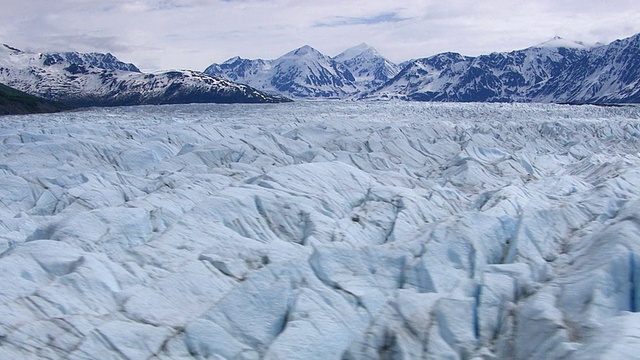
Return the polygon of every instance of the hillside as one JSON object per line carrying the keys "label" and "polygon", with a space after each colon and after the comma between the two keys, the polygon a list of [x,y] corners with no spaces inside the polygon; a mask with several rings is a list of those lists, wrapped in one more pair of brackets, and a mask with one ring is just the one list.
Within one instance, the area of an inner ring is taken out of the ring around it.
{"label": "hillside", "polygon": [[62,111],[70,109],[71,107],[58,102],[51,101],[30,95],[2,84],[0,84],[0,115],[30,114],[31,113],[45,113]]}

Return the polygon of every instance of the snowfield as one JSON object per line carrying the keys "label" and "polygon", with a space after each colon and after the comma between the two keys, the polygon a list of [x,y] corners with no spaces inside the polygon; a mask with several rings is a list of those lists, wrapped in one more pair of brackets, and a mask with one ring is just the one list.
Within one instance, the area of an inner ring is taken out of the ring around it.
{"label": "snowfield", "polygon": [[0,359],[97,359],[424,359],[541,359],[632,358],[640,351],[640,107],[374,102],[301,102],[269,105],[192,105],[94,109],[63,114],[0,117]]}

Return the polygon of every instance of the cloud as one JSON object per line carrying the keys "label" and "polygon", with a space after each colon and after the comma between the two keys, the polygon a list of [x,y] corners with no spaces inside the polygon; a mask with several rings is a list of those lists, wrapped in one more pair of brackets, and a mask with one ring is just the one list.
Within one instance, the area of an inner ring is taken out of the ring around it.
{"label": "cloud", "polygon": [[405,21],[411,19],[407,17],[403,17],[399,16],[398,12],[385,12],[380,14],[368,17],[352,17],[336,16],[328,20],[314,24],[315,27],[331,27],[355,25],[370,25],[384,23],[395,23]]}
{"label": "cloud", "polygon": [[127,52],[135,50],[132,47],[122,43],[120,38],[116,36],[104,36],[88,34],[72,34],[68,35],[57,35],[48,37],[48,42],[51,49],[61,49],[74,50],[73,48],[69,48],[69,44],[73,44],[72,47],[76,47],[81,46],[82,48],[97,52],[103,52],[105,48],[110,49],[111,52]]}
{"label": "cloud", "polygon": [[123,61],[132,62],[144,70],[155,70],[163,68],[182,68],[203,69],[213,62],[221,62],[233,56],[272,59],[307,43],[328,55],[334,55],[353,45],[365,42],[377,48],[379,52],[396,62],[451,51],[471,55],[522,48],[542,42],[556,35],[589,43],[608,42],[640,32],[640,9],[634,0],[584,0],[578,5],[572,0],[543,0],[529,1],[507,0],[460,0],[452,1],[430,0],[405,0],[398,2],[383,0],[334,0],[312,1],[288,0],[108,0],[29,0],[4,4],[0,17],[0,41],[19,48],[41,51],[90,51],[111,52]]}

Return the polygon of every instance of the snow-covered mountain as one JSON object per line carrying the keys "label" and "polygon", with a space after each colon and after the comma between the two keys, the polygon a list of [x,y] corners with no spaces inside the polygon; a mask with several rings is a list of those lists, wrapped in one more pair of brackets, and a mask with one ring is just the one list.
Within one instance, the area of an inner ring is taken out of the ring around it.
{"label": "snow-covered mountain", "polygon": [[270,85],[281,94],[290,94],[295,97],[310,97],[341,98],[356,91],[355,79],[348,69],[309,46],[303,46],[280,57],[271,63]]}
{"label": "snow-covered mountain", "polygon": [[221,64],[211,64],[204,72],[242,83],[247,84],[263,91],[298,98],[343,98],[350,97],[375,88],[394,76],[398,71],[397,66],[380,56],[376,50],[366,44],[362,44],[346,51],[333,58],[324,55],[317,50],[309,46],[304,46],[288,53],[274,60],[249,60],[236,57],[230,59]]}
{"label": "snow-covered mountain", "polygon": [[345,66],[355,78],[355,82],[358,88],[359,92],[366,92],[377,88],[399,73],[401,69],[399,66],[389,61],[378,53],[376,49],[365,43],[364,43],[349,49],[334,57],[333,60]]}
{"label": "snow-covered mountain", "polygon": [[275,60],[248,60],[235,57],[222,64],[214,64],[205,69],[207,73],[249,85],[268,92],[299,98],[358,98],[381,99],[395,98],[422,101],[456,101],[606,103],[640,102],[640,55],[638,35],[606,45],[598,44],[590,45],[557,37],[526,49],[472,57],[454,53],[443,53],[397,65],[390,62],[367,44],[361,44],[330,59],[307,45]]}
{"label": "snow-covered mountain", "polygon": [[523,50],[470,57],[454,53],[444,53],[410,62],[398,75],[371,94],[369,98],[396,98],[425,101],[498,101],[600,103],[640,102],[640,34],[605,45],[589,46],[579,42],[573,42],[557,37],[547,42]]}
{"label": "snow-covered mountain", "polygon": [[26,52],[3,43],[0,47],[0,66],[6,69],[19,68],[24,68],[28,66],[44,68],[44,67],[57,65],[66,66],[73,65],[86,68],[93,67],[106,70],[119,70],[131,72],[141,72],[136,66],[130,63],[125,63],[119,60],[110,53],[86,53],[72,52],[50,53],[40,53]]}
{"label": "snow-covered mountain", "polygon": [[99,106],[211,102],[227,103],[232,102],[274,102],[287,101],[283,98],[266,94],[248,86],[213,77],[200,72],[185,70],[165,71],[147,74],[141,72],[132,64],[122,62],[110,54],[68,52],[64,53],[35,53],[25,52],[6,45],[0,47],[0,82],[29,94],[78,106]]}
{"label": "snow-covered mountain", "polygon": [[605,46],[598,46],[587,52],[586,56],[579,62],[574,63],[565,71],[561,77],[553,80],[545,90],[549,94],[547,99],[555,98],[565,102],[620,103],[640,103],[640,34],[624,39],[615,41]]}

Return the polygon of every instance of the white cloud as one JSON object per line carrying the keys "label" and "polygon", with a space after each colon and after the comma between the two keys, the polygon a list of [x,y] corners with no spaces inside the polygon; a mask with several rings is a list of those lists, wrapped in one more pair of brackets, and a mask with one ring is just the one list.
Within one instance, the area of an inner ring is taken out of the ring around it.
{"label": "white cloud", "polygon": [[111,52],[123,60],[133,62],[144,69],[173,68],[202,69],[213,62],[219,62],[236,55],[248,58],[274,58],[306,43],[331,56],[355,44],[367,42],[395,62],[426,56],[445,51],[455,51],[470,55],[523,48],[543,41],[555,35],[590,42],[607,42],[640,32],[640,6],[634,1],[624,0],[598,1],[540,0],[523,2],[518,0],[453,1],[409,0],[398,2],[375,0],[326,0],[321,2],[293,0],[112,0],[107,2],[90,0],[31,0],[4,5],[0,20],[0,41],[19,47],[45,51],[66,50]]}

